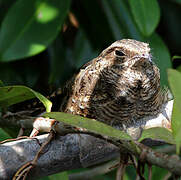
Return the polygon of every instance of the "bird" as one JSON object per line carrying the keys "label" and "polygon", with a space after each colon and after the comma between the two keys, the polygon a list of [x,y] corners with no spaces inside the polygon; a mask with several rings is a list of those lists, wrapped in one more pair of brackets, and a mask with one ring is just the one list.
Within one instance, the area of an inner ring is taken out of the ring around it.
{"label": "bird", "polygon": [[63,112],[90,118],[95,119],[104,123],[123,130],[135,125],[140,126],[145,117],[158,115],[162,106],[167,100],[165,92],[161,89],[160,82],[160,72],[158,67],[153,61],[150,48],[148,43],[142,42],[132,39],[123,39],[115,42],[101,52],[99,56],[90,61],[81,67],[78,72],[66,83],[62,91],[63,97],[59,110]]}
{"label": "bird", "polygon": [[[62,99],[60,103],[59,111],[98,120],[104,123],[120,129],[124,130],[136,124],[141,126],[141,119],[149,116],[158,115],[164,102],[166,101],[166,95],[164,91],[162,91],[160,84],[160,74],[159,69],[154,62],[151,54],[149,45],[150,44],[131,39],[123,39],[115,42],[101,52],[99,56],[90,61],[81,67],[77,73],[66,83],[63,89],[52,94],[50,98],[56,98],[59,102],[59,94]],[[16,176],[18,175],[22,167],[17,171]],[[35,156],[34,161],[39,156]],[[52,138],[50,133],[50,137]]]}
{"label": "bird", "polygon": [[[160,72],[158,66],[153,62],[153,58],[151,54],[151,50],[148,43],[142,42],[132,39],[123,39],[114,42],[114,43],[100,53],[100,55],[79,68],[78,72],[74,74],[72,78],[66,82],[63,88],[59,88],[48,97],[53,103],[52,111],[58,111],[72,114],[94,119],[121,130],[125,131],[135,139],[139,138],[142,132],[142,127],[145,123],[145,118],[151,116],[157,116],[161,111],[162,105],[168,101],[167,91],[163,90],[160,85]],[[28,109],[31,109],[31,116],[36,117],[34,116],[40,117],[45,111],[45,109],[40,102],[36,99],[34,103],[28,104]],[[20,109],[19,111],[22,111],[22,105]],[[23,108],[27,109],[24,104]]]}

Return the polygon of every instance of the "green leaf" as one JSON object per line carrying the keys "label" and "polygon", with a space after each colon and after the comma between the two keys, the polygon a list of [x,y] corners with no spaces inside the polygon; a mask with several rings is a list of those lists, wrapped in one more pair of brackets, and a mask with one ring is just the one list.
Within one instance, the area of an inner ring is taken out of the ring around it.
{"label": "green leaf", "polygon": [[181,144],[181,130],[180,132],[181,126],[181,73],[173,69],[168,69],[168,79],[170,87],[174,97],[174,102],[172,116],[172,122],[171,120],[172,125],[172,129],[174,138],[176,142],[177,152],[178,154]]}
{"label": "green leaf", "polygon": [[160,11],[159,6],[157,0],[130,0],[128,1],[133,15],[134,19],[143,35],[146,36],[147,36],[151,35],[157,26],[159,22],[160,16]]}
{"label": "green leaf", "polygon": [[175,142],[173,138],[172,133],[168,130],[166,128],[156,127],[157,128],[153,128],[147,129],[143,131],[141,136],[139,140],[140,141],[141,141],[146,138],[150,138],[156,140],[162,140],[166,142],[171,144],[175,144]]}
{"label": "green leaf", "polygon": [[153,60],[158,66],[160,70],[161,78],[161,85],[169,86],[168,85],[168,79],[167,75],[166,70],[167,69],[172,67],[171,62],[170,54],[168,49],[165,44],[160,37],[160,36],[155,33],[152,36],[145,40],[150,42],[151,51],[152,49]]}
{"label": "green leaf", "polygon": [[4,141],[3,140],[11,138],[11,136],[5,131],[1,128],[0,129],[0,141]]}
{"label": "green leaf", "polygon": [[167,74],[168,72],[168,79],[170,87],[174,97],[174,101],[178,106],[180,113],[181,111],[181,73],[176,70],[172,69],[168,69]]}
{"label": "green leaf", "polygon": [[159,180],[163,179],[162,180],[166,177],[167,174],[168,176],[168,171],[166,169],[158,167],[159,166],[152,166],[152,178],[153,180],[156,179],[161,179]]}
{"label": "green leaf", "polygon": [[0,79],[0,87],[3,87],[4,85],[4,84]]}
{"label": "green leaf", "polygon": [[181,56],[176,56],[176,55],[172,57],[172,61],[174,61],[176,59],[181,59]]}
{"label": "green leaf", "polygon": [[67,114],[69,113],[57,112],[52,112],[44,114],[44,116],[52,118],[57,120],[58,121],[74,126],[84,128],[92,132],[108,136],[114,138],[125,140],[131,140],[131,138],[129,135],[122,131],[116,129],[101,122],[97,121],[96,120],[83,117],[77,115]]}
{"label": "green leaf", "polygon": [[111,30],[114,35],[114,38],[118,40],[118,39],[127,38],[131,38],[135,39],[140,40],[142,39],[142,35],[136,25],[130,11],[126,1],[119,0],[115,0],[113,4],[112,1],[102,1],[102,5],[105,12],[110,25]]}
{"label": "green leaf", "polygon": [[1,24],[3,19],[7,13],[12,4],[16,1],[12,0],[5,0],[7,1],[0,0],[1,11],[0,12],[0,24]]}
{"label": "green leaf", "polygon": [[18,0],[10,9],[7,14],[2,23],[0,34],[0,61],[9,61],[34,55],[44,50],[56,37],[61,28],[70,6],[70,0],[63,1],[57,0],[30,0],[26,1],[22,0]]}
{"label": "green leaf", "polygon": [[176,144],[176,151],[178,155],[180,153],[181,141],[181,130],[180,132],[181,126],[181,114],[180,107],[177,107],[179,106],[175,103],[177,102],[174,102],[172,113],[172,120],[171,124],[173,133],[173,136],[175,140]]}
{"label": "green leaf", "polygon": [[73,56],[73,60],[75,63],[76,68],[80,68],[82,66],[90,60],[96,57],[99,52],[93,51],[91,47],[91,45],[87,38],[86,38],[85,34],[81,29],[77,34],[77,36],[75,42],[75,47],[73,49],[73,53],[72,51]]}
{"label": "green leaf", "polygon": [[39,93],[27,87],[23,86],[3,86],[5,87],[0,87],[0,107],[7,107],[14,104],[30,99],[35,98],[35,97],[39,99],[43,104],[45,107],[47,112],[49,112],[51,111],[52,103],[45,97]]}
{"label": "green leaf", "polygon": [[[98,51],[102,50],[102,48],[107,46],[113,42],[114,40],[110,25],[106,17],[106,13],[104,12],[102,7],[101,2],[97,1],[89,1],[81,0],[80,2],[74,5],[72,9],[77,19],[80,24],[81,29],[82,28],[86,35],[92,46],[93,50],[98,50]],[[89,27],[94,27],[92,28]],[[102,27],[107,27],[105,28]]]}
{"label": "green leaf", "polygon": [[15,138],[16,138],[18,134],[19,130],[19,129],[20,128],[11,126],[9,127],[2,127],[2,128],[6,135],[7,134],[8,135],[7,138],[4,139]]}
{"label": "green leaf", "polygon": [[63,172],[49,176],[48,177],[49,180],[68,180],[69,178],[68,177],[68,173],[65,171]]}
{"label": "green leaf", "polygon": [[42,102],[45,107],[47,112],[51,112],[51,109],[52,105],[51,101],[46,98],[46,97],[39,93],[32,90],[31,89],[32,92],[35,96],[36,97]]}

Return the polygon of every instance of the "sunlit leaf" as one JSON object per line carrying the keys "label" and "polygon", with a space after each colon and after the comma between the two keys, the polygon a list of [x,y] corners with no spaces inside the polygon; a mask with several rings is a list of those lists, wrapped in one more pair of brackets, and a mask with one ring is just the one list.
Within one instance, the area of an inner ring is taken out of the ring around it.
{"label": "sunlit leaf", "polygon": [[63,1],[57,0],[30,0],[26,1],[22,0],[17,0],[15,4],[11,7],[2,23],[0,34],[0,61],[10,61],[34,55],[44,50],[55,38],[60,30],[68,11],[70,4],[70,0]]}
{"label": "sunlit leaf", "polygon": [[100,134],[109,136],[110,137],[120,139],[131,140],[131,137],[124,132],[113,128],[113,127],[107,125],[101,122],[97,121],[96,120],[83,117],[77,115],[67,114],[69,113],[57,112],[52,112],[44,114],[44,116],[52,118],[57,120],[58,121],[74,126],[84,128],[92,132]]}
{"label": "sunlit leaf", "polygon": [[172,116],[172,129],[174,138],[176,142],[177,148],[177,152],[178,154],[181,144],[181,130],[180,132],[181,126],[181,73],[173,69],[169,69],[168,72],[168,78],[170,87],[174,97],[174,102]]}
{"label": "sunlit leaf", "polygon": [[172,133],[168,130],[166,128],[156,127],[157,128],[152,128],[144,130],[143,131],[143,132],[140,139],[138,140],[141,141],[146,138],[150,138],[156,140],[161,140],[168,143],[172,144],[176,143],[175,142],[173,138]]}
{"label": "sunlit leaf", "polygon": [[173,136],[175,140],[176,144],[176,150],[177,154],[179,154],[181,145],[181,130],[180,132],[181,126],[181,115],[180,106],[179,108],[176,102],[174,102],[172,113],[172,120],[171,124],[172,126]]}
{"label": "sunlit leaf", "polygon": [[176,59],[180,59],[181,61],[181,56],[176,56],[176,55],[172,57],[172,61],[174,61]]}
{"label": "sunlit leaf", "polygon": [[143,35],[147,36],[151,35],[157,26],[159,22],[160,16],[160,11],[159,6],[157,0],[128,0],[128,1],[130,5],[133,16],[139,28]]}
{"label": "sunlit leaf", "polygon": [[52,103],[45,97],[39,93],[27,87],[23,86],[3,86],[5,87],[0,87],[0,107],[7,107],[14,104],[30,99],[34,98],[38,98],[44,105],[46,107],[46,111],[49,112],[51,111]]}
{"label": "sunlit leaf", "polygon": [[181,73],[176,70],[172,69],[168,69],[168,76],[169,84],[171,88],[171,90],[173,94],[175,103],[178,105],[180,113],[181,111]]}

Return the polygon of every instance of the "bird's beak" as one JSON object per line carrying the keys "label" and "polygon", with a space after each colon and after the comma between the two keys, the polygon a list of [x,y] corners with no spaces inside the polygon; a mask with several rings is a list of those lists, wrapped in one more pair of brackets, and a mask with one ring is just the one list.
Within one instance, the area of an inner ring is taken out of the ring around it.
{"label": "bird's beak", "polygon": [[151,63],[152,61],[152,55],[150,54],[143,54],[142,53],[141,58],[148,59]]}

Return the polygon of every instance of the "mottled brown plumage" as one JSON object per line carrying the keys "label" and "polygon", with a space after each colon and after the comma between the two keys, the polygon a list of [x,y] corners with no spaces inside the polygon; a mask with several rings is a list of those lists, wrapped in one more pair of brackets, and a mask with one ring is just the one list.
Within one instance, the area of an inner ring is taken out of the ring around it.
{"label": "mottled brown plumage", "polygon": [[75,114],[96,119],[110,125],[115,126],[120,128],[124,127],[128,127],[134,123],[139,123],[141,118],[151,115],[157,115],[160,111],[161,106],[164,100],[164,96],[160,88],[160,75],[159,70],[152,60],[150,52],[149,44],[129,39],[123,39],[115,42],[105,50],[96,58],[84,65],[79,71],[66,85],[63,91],[64,96],[65,96],[62,104],[60,110],[68,113]]}

